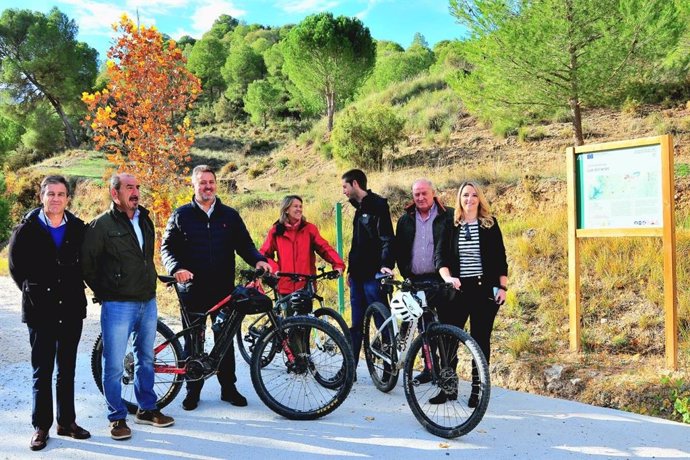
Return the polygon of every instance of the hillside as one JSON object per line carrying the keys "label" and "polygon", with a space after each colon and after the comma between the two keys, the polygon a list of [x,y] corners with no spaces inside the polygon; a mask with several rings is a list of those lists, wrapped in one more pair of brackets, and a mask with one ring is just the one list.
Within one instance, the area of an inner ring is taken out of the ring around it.
{"label": "hillside", "polygon": [[[646,239],[599,240],[583,244],[583,354],[568,352],[565,149],[572,144],[569,124],[556,122],[525,128],[517,135],[500,138],[463,111],[456,114],[450,133],[442,142],[425,139],[422,134],[410,134],[397,153],[388,155],[383,172],[369,172],[371,188],[388,197],[395,222],[410,197],[409,186],[418,177],[432,178],[443,201],[453,205],[458,184],[466,178],[481,181],[504,231],[511,269],[509,299],[498,315],[493,344],[492,380],[498,386],[579,400],[584,402],[681,420],[684,411],[672,409],[674,402],[690,396],[690,294],[679,289],[680,333],[680,372],[663,371],[663,314],[661,304],[661,274],[660,243]],[[347,167],[319,152],[321,135],[304,135],[300,143],[278,129],[263,130],[216,125],[200,128],[192,155],[194,164],[209,162],[221,168],[222,196],[241,211],[256,242],[260,244],[276,213],[278,202],[286,193],[298,193],[305,198],[305,215],[333,242],[333,206],[337,201],[344,202],[346,249],[349,245],[349,228],[352,212],[341,193],[340,175]],[[675,147],[678,260],[678,286],[687,286],[690,263],[683,257],[688,247],[688,203],[690,199],[690,112],[686,107],[668,108],[649,106],[630,114],[600,109],[585,114],[587,143],[604,142],[673,132]],[[57,171],[86,178],[94,174],[81,173],[85,164],[92,167],[100,155],[83,151],[52,158],[29,169],[35,174]],[[87,218],[94,216],[108,201],[97,180],[80,180],[73,207]]]}
{"label": "hillside", "polygon": [[[418,177],[431,177],[445,203],[453,204],[458,184],[467,177],[481,181],[504,229],[511,267],[509,300],[499,315],[494,341],[495,353],[492,377],[499,386],[584,401],[589,403],[678,419],[682,412],[674,411],[673,403],[689,395],[690,337],[690,297],[680,288],[679,301],[681,339],[680,373],[664,372],[663,343],[660,243],[645,238],[587,242],[582,249],[585,268],[583,274],[583,295],[585,352],[579,355],[568,352],[565,149],[572,144],[570,124],[557,122],[526,128],[521,134],[499,138],[466,113],[459,112],[448,140],[442,144],[425,142],[422,135],[411,136],[395,155],[390,155],[383,171],[370,173],[371,189],[388,196],[395,221],[409,198],[409,185]],[[300,143],[288,141],[281,147],[237,160],[238,170],[227,176],[235,181],[239,192],[230,199],[254,216],[267,207],[274,214],[278,198],[288,193],[304,194],[307,217],[314,218],[315,207],[324,215],[315,217],[325,225],[332,225],[332,205],[337,201],[345,202],[340,189],[340,176],[346,167],[317,153],[319,143]],[[690,199],[690,112],[687,107],[667,108],[645,106],[630,114],[601,109],[587,113],[584,121],[587,144],[674,133],[675,150],[679,287],[685,285],[689,267],[683,255],[688,245],[688,203]],[[345,225],[349,224],[353,209],[345,204]]]}

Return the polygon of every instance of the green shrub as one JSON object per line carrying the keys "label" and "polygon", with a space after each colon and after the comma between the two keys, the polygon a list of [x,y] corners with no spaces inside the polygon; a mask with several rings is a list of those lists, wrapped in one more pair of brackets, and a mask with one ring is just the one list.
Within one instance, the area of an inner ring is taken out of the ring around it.
{"label": "green shrub", "polygon": [[359,167],[381,170],[383,161],[383,149],[388,148],[395,149],[398,143],[403,137],[404,120],[398,117],[392,108],[378,104],[365,109],[359,109],[355,107],[350,107],[338,117],[331,138],[334,155]]}
{"label": "green shrub", "polygon": [[284,169],[288,166],[290,162],[289,158],[285,157],[282,157],[278,159],[276,163],[279,169],[283,170]]}
{"label": "green shrub", "polygon": [[194,117],[195,122],[201,125],[209,125],[215,122],[215,116],[213,108],[211,104],[202,105],[198,108]]}

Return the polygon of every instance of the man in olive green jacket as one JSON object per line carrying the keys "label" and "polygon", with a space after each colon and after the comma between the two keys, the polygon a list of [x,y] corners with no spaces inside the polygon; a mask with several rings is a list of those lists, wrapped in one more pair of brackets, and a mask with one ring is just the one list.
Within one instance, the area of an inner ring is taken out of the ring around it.
{"label": "man in olive green jacket", "polygon": [[131,431],[126,423],[127,410],[121,396],[121,385],[123,373],[123,362],[130,336],[133,332],[136,370],[134,384],[139,409],[134,419],[135,423],[164,427],[174,424],[174,419],[162,414],[156,407],[157,396],[153,388],[154,384],[153,351],[157,325],[156,286],[156,273],[153,261],[154,245],[154,227],[147,210],[139,206],[139,184],[134,176],[122,173],[112,177],[110,187],[112,202],[110,210],[102,214],[88,225],[82,248],[82,269],[85,280],[102,303],[101,324],[103,343],[103,391],[107,404],[112,438],[118,440],[131,438]]}

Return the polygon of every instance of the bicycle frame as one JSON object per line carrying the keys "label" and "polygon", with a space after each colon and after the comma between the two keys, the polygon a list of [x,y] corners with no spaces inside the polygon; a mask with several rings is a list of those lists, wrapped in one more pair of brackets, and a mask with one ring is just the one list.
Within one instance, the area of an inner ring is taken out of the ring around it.
{"label": "bicycle frame", "polygon": [[[395,340],[394,346],[398,347],[399,355],[395,363],[387,356],[385,356],[375,350],[370,350],[373,354],[385,362],[398,370],[402,369],[406,361],[408,352],[414,339],[414,333],[417,329],[423,337],[424,344],[425,368],[430,371],[432,371],[434,357],[428,342],[426,339],[425,331],[434,324],[438,324],[438,316],[434,308],[430,307],[427,303],[426,295],[423,287],[416,288],[414,283],[406,281],[402,282],[395,281],[386,276],[381,279],[383,284],[396,286],[402,290],[403,285],[411,294],[414,299],[422,309],[422,314],[411,321],[406,321],[392,309],[391,314],[377,329],[374,339],[382,340],[382,331],[384,331],[388,324],[392,324]],[[406,327],[401,328],[398,324],[398,320],[402,320],[401,325],[406,325]],[[445,359],[445,350],[441,350],[442,355],[442,359]],[[405,329],[403,338],[400,334],[402,329]],[[423,286],[429,285],[429,282],[423,282]],[[431,320],[424,320],[430,316]]]}
{"label": "bicycle frame", "polygon": [[[201,377],[193,380],[205,379],[217,373],[219,364],[229,349],[233,339],[239,329],[246,314],[240,312],[235,309],[231,309],[229,315],[225,320],[211,350],[208,354],[204,353],[203,346],[200,350],[196,340],[191,341],[191,353],[186,359],[175,366],[164,364],[154,364],[154,373],[161,373],[187,375],[188,371],[187,367],[188,363],[194,360],[208,360],[209,367],[204,370]],[[184,336],[189,337],[193,331],[202,330],[206,328],[206,318],[217,312],[232,302],[232,294],[228,295],[217,303],[206,312],[195,314],[196,318],[192,322],[190,313],[186,310],[173,277],[160,277],[167,285],[173,285],[177,293],[183,324],[189,325],[171,337],[154,348],[154,356],[163,351],[172,341]],[[290,363],[294,362],[294,356],[289,346],[287,337],[280,336],[281,345]],[[275,329],[279,326],[276,312],[272,309],[265,313]],[[247,284],[252,285],[256,280]]]}

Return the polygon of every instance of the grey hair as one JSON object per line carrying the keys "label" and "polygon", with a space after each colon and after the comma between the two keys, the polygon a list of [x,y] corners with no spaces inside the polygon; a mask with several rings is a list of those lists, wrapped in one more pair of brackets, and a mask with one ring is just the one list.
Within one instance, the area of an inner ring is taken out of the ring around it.
{"label": "grey hair", "polygon": [[119,173],[112,175],[110,181],[110,190],[115,189],[113,190],[119,191],[121,186],[121,182],[122,178],[126,177],[135,178],[135,176],[129,173]]}
{"label": "grey hair", "polygon": [[215,180],[216,178],[215,170],[212,167],[208,165],[203,164],[195,167],[192,171],[191,177],[192,183],[196,183],[197,179],[196,178],[198,177],[202,174],[206,172],[213,174]]}
{"label": "grey hair", "polygon": [[433,185],[432,181],[426,178],[422,178],[415,180],[412,185],[412,190],[418,184],[424,184],[428,185],[431,189],[433,191],[435,191],[434,185]]}

